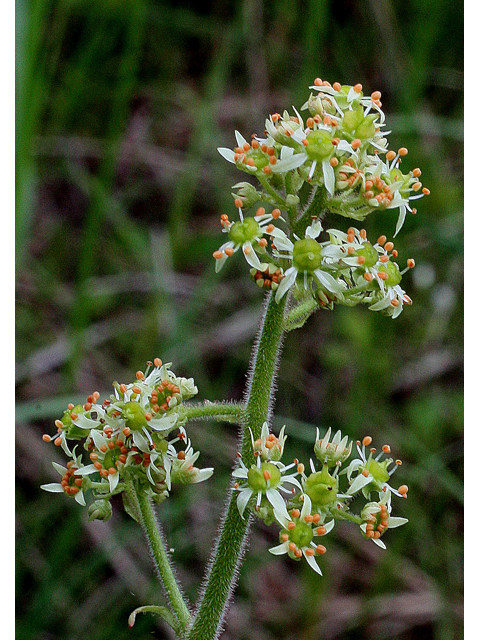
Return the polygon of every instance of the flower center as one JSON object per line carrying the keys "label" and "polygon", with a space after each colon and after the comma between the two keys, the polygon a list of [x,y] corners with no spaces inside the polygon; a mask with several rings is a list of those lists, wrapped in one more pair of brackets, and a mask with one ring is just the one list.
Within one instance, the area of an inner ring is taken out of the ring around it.
{"label": "flower center", "polygon": [[321,251],[321,247],[318,242],[312,238],[307,238],[296,241],[293,248],[293,263],[297,270],[312,273],[321,266],[322,258]]}
{"label": "flower center", "polygon": [[337,479],[332,477],[329,473],[326,465],[321,472],[316,472],[307,477],[305,493],[311,498],[313,504],[320,505],[327,505],[335,502],[337,496],[338,486]]}
{"label": "flower center", "polygon": [[248,485],[256,492],[260,492],[265,493],[268,488],[275,488],[280,484],[281,478],[281,474],[278,468],[273,463],[263,462],[260,467],[252,466],[248,471],[247,477]]}
{"label": "flower center", "polygon": [[326,158],[333,152],[334,148],[332,141],[333,137],[331,133],[325,130],[319,129],[310,132],[306,138],[308,144],[305,149],[308,156],[311,160],[323,161]]}
{"label": "flower center", "polygon": [[311,526],[304,522],[298,521],[294,529],[289,532],[289,538],[291,542],[295,543],[296,546],[300,548],[304,548],[309,545],[313,538],[313,532]]}
{"label": "flower center", "polygon": [[262,236],[262,231],[257,221],[250,217],[245,219],[241,222],[237,222],[233,223],[228,233],[229,238],[236,245],[242,245],[246,242],[256,240]]}

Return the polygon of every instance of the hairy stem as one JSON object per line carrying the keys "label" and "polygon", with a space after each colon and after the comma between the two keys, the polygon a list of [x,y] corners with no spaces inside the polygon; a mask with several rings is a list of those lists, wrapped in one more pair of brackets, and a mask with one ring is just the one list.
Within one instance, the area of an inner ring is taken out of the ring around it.
{"label": "hairy stem", "polygon": [[244,419],[245,408],[244,404],[237,403],[203,402],[205,403],[188,404],[183,406],[179,411],[180,420],[186,419],[187,420],[212,419],[227,422],[242,423]]}
{"label": "hairy stem", "polygon": [[[236,504],[236,495],[231,491],[221,527],[221,532],[213,555],[213,559],[205,588],[192,626],[187,636],[188,640],[213,640],[218,637],[223,619],[234,585],[247,538],[250,512],[246,508],[244,520],[240,517]],[[286,296],[279,304],[275,302],[274,296],[270,295],[264,316],[258,340],[254,346],[252,367],[247,388],[247,404],[243,429],[239,443],[246,466],[254,462],[249,429],[255,438],[259,438],[263,422],[269,419],[273,402],[275,376],[283,334],[283,320]]]}
{"label": "hairy stem", "polygon": [[177,580],[173,572],[163,541],[158,521],[155,515],[150,498],[144,492],[136,490],[134,483],[130,479],[127,483],[127,491],[130,499],[138,516],[154,562],[170,605],[178,622],[178,628],[184,632],[189,624],[191,616],[177,583]]}

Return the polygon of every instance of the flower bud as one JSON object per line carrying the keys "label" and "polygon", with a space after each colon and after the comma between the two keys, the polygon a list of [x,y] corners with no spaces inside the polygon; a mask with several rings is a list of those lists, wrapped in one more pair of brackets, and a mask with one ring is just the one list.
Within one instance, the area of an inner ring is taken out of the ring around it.
{"label": "flower bud", "polygon": [[310,498],[313,504],[324,506],[334,503],[337,497],[338,487],[338,479],[333,477],[328,471],[328,467],[325,465],[322,470],[323,471],[313,473],[309,476],[307,478],[305,482],[305,492]]}
{"label": "flower bud", "polygon": [[96,500],[88,507],[89,521],[97,520],[106,521],[110,519],[113,512],[111,504],[108,500],[98,499],[100,500]]}

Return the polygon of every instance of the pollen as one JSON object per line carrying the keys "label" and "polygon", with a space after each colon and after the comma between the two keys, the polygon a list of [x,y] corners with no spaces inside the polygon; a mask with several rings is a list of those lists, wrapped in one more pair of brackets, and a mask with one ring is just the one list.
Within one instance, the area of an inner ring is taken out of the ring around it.
{"label": "pollen", "polygon": [[369,446],[372,442],[372,437],[368,436],[365,436],[362,441],[362,444],[365,446]]}

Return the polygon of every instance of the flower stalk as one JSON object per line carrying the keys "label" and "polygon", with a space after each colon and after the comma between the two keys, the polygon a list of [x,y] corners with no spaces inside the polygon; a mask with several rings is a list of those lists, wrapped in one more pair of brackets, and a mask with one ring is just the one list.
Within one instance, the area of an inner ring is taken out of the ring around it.
{"label": "flower stalk", "polygon": [[[187,636],[188,640],[213,640],[217,638],[234,585],[249,529],[249,508],[245,510],[244,519],[240,516],[236,503],[236,498],[231,492],[219,539],[213,555],[213,560],[206,585],[191,629]],[[250,443],[250,428],[255,439],[260,437],[262,424],[270,417],[273,400],[273,392],[278,359],[283,335],[283,318],[285,306],[285,298],[280,304],[276,303],[274,297],[270,295],[265,312],[258,341],[254,348],[253,363],[247,393],[247,401],[245,421],[240,438],[242,458],[247,465],[253,463],[254,458]]]}

